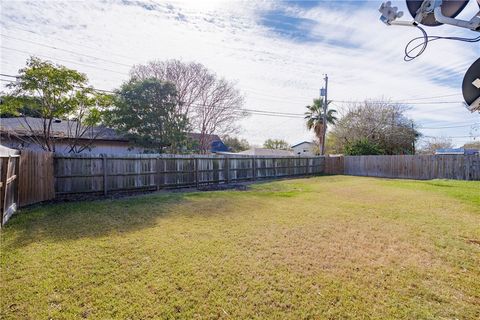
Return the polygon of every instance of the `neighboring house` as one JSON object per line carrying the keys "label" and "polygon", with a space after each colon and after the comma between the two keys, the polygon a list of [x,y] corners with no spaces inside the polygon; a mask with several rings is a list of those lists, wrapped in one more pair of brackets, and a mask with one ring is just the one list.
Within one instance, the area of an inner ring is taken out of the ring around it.
{"label": "neighboring house", "polygon": [[[0,136],[1,144],[8,147],[18,149],[43,150],[41,146],[36,143],[32,137],[33,133],[31,129],[35,132],[42,132],[43,128],[43,121],[41,118],[27,117],[19,117],[15,118],[0,118]],[[131,145],[127,139],[121,135],[117,134],[114,129],[99,126],[94,127],[83,136],[77,139],[86,143],[93,139],[94,140],[90,147],[85,150],[81,153],[110,154],[142,153],[143,149]],[[55,152],[66,153],[70,151],[70,146],[75,138],[73,133],[76,125],[76,121],[56,120],[52,124],[51,134],[55,140]]]}
{"label": "neighboring house", "polygon": [[315,143],[304,141],[302,142],[292,146],[293,151],[294,155],[303,156],[315,156],[315,147],[316,147]]}
{"label": "neighboring house", "polygon": [[444,149],[438,149],[435,151],[435,155],[476,155],[478,156],[480,152],[480,150],[476,149],[455,148],[454,148],[448,148]]}
{"label": "neighboring house", "polygon": [[[39,118],[27,117],[18,117],[16,118],[0,118],[0,144],[10,148],[19,149],[42,150],[42,147],[32,141],[32,132],[31,128],[35,131],[43,129],[43,120]],[[144,153],[144,148],[134,145],[125,137],[118,133],[113,129],[101,126],[94,127],[85,134],[85,136],[80,138],[86,141],[94,140],[90,147],[81,153],[104,154],[127,154]],[[75,121],[57,120],[52,123],[52,134],[55,139],[55,144],[56,152],[64,153],[69,152],[71,143],[74,138],[72,135],[76,123]],[[220,150],[227,151],[228,149],[217,135],[208,135],[204,137],[209,143],[211,151]],[[187,135],[193,140],[199,141],[201,135],[196,133],[191,133]]]}
{"label": "neighboring house", "polygon": [[288,150],[273,149],[259,148],[253,148],[246,150],[238,153],[238,154],[243,155],[264,156],[293,156],[292,152]]}
{"label": "neighboring house", "polygon": [[[211,134],[206,134],[204,139],[203,139],[209,147],[209,151],[212,153],[223,152],[228,152],[229,148],[230,147],[226,146],[218,135]],[[188,136],[191,140],[201,143],[202,137],[203,136],[199,133],[189,133]]]}

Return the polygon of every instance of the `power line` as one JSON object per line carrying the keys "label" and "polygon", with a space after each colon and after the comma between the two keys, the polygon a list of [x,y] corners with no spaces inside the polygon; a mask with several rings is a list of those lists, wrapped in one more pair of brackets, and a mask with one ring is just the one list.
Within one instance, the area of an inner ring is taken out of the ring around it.
{"label": "power line", "polygon": [[[18,52],[35,56],[39,56],[44,57],[48,59],[62,61],[79,65],[99,70],[116,73],[121,75],[128,76],[128,74],[109,69],[87,64],[69,60],[58,58],[52,58],[48,56],[40,54],[34,54],[30,52],[3,46],[0,46],[1,48]],[[423,102],[409,102],[415,100],[425,100],[433,98],[437,98],[451,96],[455,95],[444,95],[442,96],[434,96],[430,97],[418,98],[406,100],[387,101],[387,103],[400,103],[414,105],[420,105],[443,104],[458,104],[464,102],[454,101]],[[384,103],[379,101],[357,100],[331,100],[332,102],[339,103],[347,104],[352,103],[363,103],[366,101],[371,104],[375,104]],[[78,54],[92,58],[102,60],[116,64],[130,67],[130,65],[119,63],[109,60],[88,55]],[[255,94],[262,95],[268,97],[274,98],[280,101],[288,101],[281,98],[275,96],[262,93],[253,93]],[[50,46],[45,45],[45,46],[60,50],[69,52],[74,54],[78,53]],[[289,102],[296,103],[301,103],[298,101],[295,102],[291,101]],[[106,92],[106,90],[101,90]]]}
{"label": "power line", "polygon": [[[106,93],[115,94],[116,92],[109,90],[95,88],[91,87],[94,91]],[[0,73],[0,77],[1,76],[12,78],[16,78],[15,79],[19,78],[19,76],[15,76],[6,74]],[[13,80],[0,79],[1,81],[13,83],[14,82],[16,82],[17,81]],[[84,87],[76,86],[74,87],[82,89]]]}
{"label": "power line", "polygon": [[48,56],[40,54],[36,54],[29,52],[12,48],[3,46],[0,46],[0,47],[4,49],[18,52],[26,54],[33,56],[38,56],[48,58],[46,59],[56,60],[79,65],[92,68],[94,69],[106,71],[119,74],[126,76],[128,76],[128,74],[109,69],[104,68],[92,65],[82,63],[74,61],[58,58],[52,58]]}
{"label": "power line", "polygon": [[395,101],[388,101],[384,102],[376,101],[370,101],[366,100],[362,101],[358,100],[350,100],[352,101],[344,100],[332,100],[333,102],[346,104],[349,103],[362,103],[366,102],[372,104],[377,104],[390,103],[394,104],[399,103],[417,105],[426,104],[424,105],[433,104],[455,104],[462,103],[464,102],[456,101],[449,101],[429,102],[411,102],[403,101],[405,102]]}
{"label": "power line", "polygon": [[[235,108],[233,110],[237,112],[245,112],[252,115],[269,116],[282,117],[286,118],[299,119],[304,119],[306,115],[298,113],[279,112],[257,109]],[[466,127],[476,125],[474,122],[473,124],[469,124],[456,126],[451,126],[429,127],[421,127],[418,129],[441,129],[461,127]],[[114,94],[117,92],[109,90],[94,88],[92,89],[99,92]],[[18,79],[18,76],[8,74],[0,73],[0,76],[12,78]],[[206,109],[208,106],[196,104],[192,104],[191,107],[196,108],[202,108]],[[15,80],[0,79],[0,81],[13,83]]]}
{"label": "power line", "polygon": [[468,127],[472,127],[480,124],[480,123],[475,123],[471,124],[463,125],[452,126],[434,127],[421,127],[418,129],[440,129],[455,128]]}
{"label": "power line", "polygon": [[[301,114],[290,113],[280,112],[274,112],[266,110],[251,109],[237,108],[232,108],[231,110],[235,112],[244,112],[252,115],[271,116],[289,118],[299,119],[303,119],[305,115]],[[206,109],[208,108],[208,106],[200,105],[191,105],[191,107],[199,109],[199,108]],[[93,88],[93,90],[98,91],[110,93],[114,94],[115,92],[112,91]],[[12,80],[0,79],[2,81],[12,83],[16,81]],[[15,77],[10,75],[0,74],[0,76]]]}
{"label": "power line", "polygon": [[[477,136],[473,136],[469,135],[471,136],[440,136],[443,138],[453,139],[460,138],[470,138],[475,139],[476,137]],[[422,136],[425,138],[438,138],[438,136]]]}
{"label": "power line", "polygon": [[[132,61],[136,61],[138,58],[112,52],[109,52],[98,47],[88,46],[84,44],[81,44],[82,47],[97,51],[102,51],[109,54],[109,55],[113,55],[124,58],[125,59],[132,59]],[[49,36],[45,37],[45,35],[40,35],[41,36],[45,38],[46,38],[54,39],[67,44],[77,45],[78,46],[79,44],[72,41],[69,41],[61,38]],[[39,35],[39,34],[33,31],[20,28],[16,27],[17,28],[11,28],[14,30],[26,32],[30,33],[36,36],[40,36]]]}
{"label": "power line", "polygon": [[[428,121],[427,123],[429,122],[433,124],[438,124],[444,122],[448,124],[449,125],[459,125],[468,124],[472,123],[468,121],[452,122],[448,121],[441,120],[443,121],[432,120],[434,121]],[[425,125],[425,123],[421,123],[421,121],[417,121],[418,124],[421,125]]]}
{"label": "power line", "polygon": [[83,56],[115,64],[128,67],[132,67],[132,65],[122,63],[98,57],[69,50],[37,42],[19,38],[14,37],[0,33],[0,37],[1,36],[19,41],[20,41],[37,45],[56,50],[62,51],[80,56]]}
{"label": "power line", "polygon": [[[294,113],[281,112],[277,112],[265,110],[246,109],[240,108],[236,108],[241,111],[254,112],[259,112],[272,114],[286,116],[304,117],[304,114]],[[105,92],[114,94],[117,92],[102,89],[92,88],[96,91],[98,91]],[[18,76],[11,75],[2,73],[0,73],[0,76],[8,77],[13,78],[18,78]],[[208,106],[201,105],[197,104],[193,104],[190,106],[197,107],[208,108]],[[2,79],[3,81],[14,82],[16,82],[13,80],[6,80]]]}
{"label": "power line", "polygon": [[406,99],[394,100],[398,102],[407,101],[425,100],[440,98],[456,96],[459,96],[459,94],[450,94],[446,95],[443,95],[427,97],[417,98]]}
{"label": "power line", "polygon": [[[90,55],[84,54],[69,50],[33,41],[7,35],[0,33],[0,35],[9,38],[50,48],[66,52],[77,55],[91,58],[108,62],[114,64],[120,65],[128,67],[133,67],[127,64],[111,60]],[[409,101],[425,100],[432,99],[455,96],[458,96],[458,94],[449,94],[447,95],[440,95],[436,96],[415,98],[403,99],[396,100],[391,103],[393,103],[418,104],[439,104],[459,103],[455,101],[453,102],[447,102],[443,101],[439,102],[429,102],[423,103],[417,102],[413,103],[409,103]],[[263,93],[255,92],[254,94],[262,95],[268,97],[274,98],[283,101],[287,101],[276,96],[270,95]],[[97,68],[97,67],[67,60],[62,61],[78,64],[93,68]],[[340,103],[365,102],[356,100],[349,101],[333,100]],[[136,58],[131,57],[114,53],[108,53],[115,55],[123,57],[130,59],[136,60]],[[36,33],[29,30],[18,28],[18,30],[31,33],[36,35]],[[118,73],[123,75],[124,74],[110,69],[100,68],[106,71]],[[19,51],[20,52],[30,54],[30,53],[16,49],[6,48],[6,49]],[[89,47],[82,45],[83,46],[94,50],[98,50],[98,48]],[[68,42],[62,39],[56,38],[55,39],[68,43]],[[248,91],[254,91],[256,90],[249,89]],[[298,97],[300,99],[304,98]],[[299,103],[298,101],[294,103]],[[57,58],[58,60],[62,60]]]}

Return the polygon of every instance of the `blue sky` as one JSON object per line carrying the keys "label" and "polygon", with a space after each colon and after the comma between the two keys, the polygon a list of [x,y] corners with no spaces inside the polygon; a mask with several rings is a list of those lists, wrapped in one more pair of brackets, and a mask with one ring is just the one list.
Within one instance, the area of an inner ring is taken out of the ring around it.
{"label": "blue sky", "polygon": [[[342,101],[381,97],[413,102],[409,115],[426,129],[421,130],[427,136],[454,136],[453,142],[458,145],[480,135],[480,115],[468,113],[461,103],[461,80],[469,65],[480,56],[480,45],[446,41],[431,42],[423,55],[411,62],[403,62],[404,45],[412,38],[421,35],[418,29],[402,27],[388,27],[379,21],[379,1],[198,1],[193,0],[175,1],[106,1],[2,1],[0,14],[1,38],[1,73],[16,74],[31,53],[85,72],[94,86],[104,89],[114,89],[128,78],[129,66],[155,59],[178,59],[201,62],[221,76],[237,82],[238,87],[246,96],[246,108],[293,113],[304,113],[304,106],[317,96],[322,83],[323,74],[328,73],[330,80],[329,95],[340,112],[348,106]],[[242,122],[242,136],[259,145],[267,138],[280,138],[292,143],[312,139],[312,134],[306,130],[302,119],[279,118],[253,115]],[[428,34],[474,37],[477,33],[446,26],[427,28]],[[469,18],[478,10],[473,0],[460,16]],[[403,1],[393,1],[401,10],[405,10]],[[422,98],[444,96],[439,98]]]}

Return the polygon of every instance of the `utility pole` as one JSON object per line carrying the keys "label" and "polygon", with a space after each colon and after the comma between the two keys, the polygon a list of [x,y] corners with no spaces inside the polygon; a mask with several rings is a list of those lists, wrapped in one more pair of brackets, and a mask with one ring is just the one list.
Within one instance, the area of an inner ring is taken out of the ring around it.
{"label": "utility pole", "polygon": [[328,76],[326,73],[324,78],[325,84],[325,86],[323,90],[321,90],[321,94],[324,98],[323,109],[323,121],[322,119],[323,125],[322,141],[321,148],[321,155],[325,155],[325,141],[326,137],[327,121],[327,109],[328,99],[327,101],[328,95]]}

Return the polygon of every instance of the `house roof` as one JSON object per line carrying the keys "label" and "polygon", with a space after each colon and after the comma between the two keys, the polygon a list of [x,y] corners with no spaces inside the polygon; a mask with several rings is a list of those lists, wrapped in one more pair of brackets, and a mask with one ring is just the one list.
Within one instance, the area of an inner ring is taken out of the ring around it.
{"label": "house roof", "polygon": [[309,144],[309,145],[313,144],[312,142],[305,141],[298,143],[290,147],[293,148],[303,144]]}
{"label": "house roof", "polygon": [[5,146],[1,145],[0,146],[0,155],[5,156],[11,155],[15,155],[19,154],[18,150],[9,148]]}
{"label": "house roof", "polygon": [[287,150],[272,149],[260,148],[253,148],[237,153],[240,154],[248,155],[263,156],[292,156],[293,154],[291,151]]}
{"label": "house roof", "polygon": [[[12,118],[0,118],[0,133],[21,136],[31,136],[32,132],[31,128],[39,133],[43,131],[43,118],[27,117],[14,117]],[[126,137],[118,133],[114,129],[103,126],[95,126],[84,135],[81,139],[89,139],[113,141],[129,141]],[[71,133],[74,131],[77,122],[73,120],[59,120],[52,122],[52,133],[54,138],[72,138],[75,136]],[[213,134],[205,136],[209,145],[216,141],[222,141],[218,135]],[[188,137],[194,140],[199,141],[201,137],[201,133],[188,133]],[[224,150],[222,146],[218,145],[217,148]]]}
{"label": "house roof", "polygon": [[[43,118],[25,117],[15,117],[13,118],[0,118],[0,133],[24,136],[32,136],[32,130],[39,133],[43,131]],[[103,126],[96,126],[91,128],[93,130],[88,130],[82,138],[83,139],[109,140],[118,141],[129,141],[125,137],[119,134],[113,129]],[[52,122],[52,134],[54,138],[74,138],[74,132],[77,122],[73,120],[58,120]]]}
{"label": "house roof", "polygon": [[437,149],[435,150],[435,154],[440,155],[456,155],[454,154],[463,155],[474,155],[479,153],[479,150],[477,149],[473,149],[455,148],[446,148],[442,149]]}

